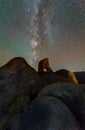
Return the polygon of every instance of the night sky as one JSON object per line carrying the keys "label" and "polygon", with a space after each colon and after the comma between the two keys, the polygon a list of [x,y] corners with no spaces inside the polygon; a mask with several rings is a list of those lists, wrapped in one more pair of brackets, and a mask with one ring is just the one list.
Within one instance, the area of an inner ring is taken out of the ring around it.
{"label": "night sky", "polygon": [[85,70],[85,0],[0,0],[0,66],[4,65],[6,63],[12,58],[16,56],[20,56],[25,58],[29,64],[36,68],[38,62],[41,58],[48,57],[52,68],[55,70],[62,69],[62,68],[71,70],[72,71],[80,71]]}

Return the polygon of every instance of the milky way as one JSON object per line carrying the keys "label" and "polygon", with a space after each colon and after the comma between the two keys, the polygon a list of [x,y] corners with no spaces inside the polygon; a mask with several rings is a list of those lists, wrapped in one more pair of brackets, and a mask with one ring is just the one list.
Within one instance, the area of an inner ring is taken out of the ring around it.
{"label": "milky way", "polygon": [[38,62],[41,58],[48,57],[50,61],[51,66],[54,70],[58,69],[63,68],[69,69],[73,71],[76,70],[85,70],[85,54],[84,50],[85,46],[85,1],[83,0],[0,0],[0,67],[4,64],[10,59],[16,56],[20,56],[25,58],[28,62],[30,64],[34,67],[36,68]]}

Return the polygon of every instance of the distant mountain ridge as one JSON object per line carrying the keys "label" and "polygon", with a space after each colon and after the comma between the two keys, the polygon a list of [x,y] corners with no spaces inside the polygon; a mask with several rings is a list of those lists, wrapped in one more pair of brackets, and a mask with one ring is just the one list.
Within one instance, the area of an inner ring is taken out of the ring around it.
{"label": "distant mountain ridge", "polygon": [[74,72],[75,76],[77,77],[78,81],[80,84],[84,84],[85,82],[85,71],[81,71],[79,72]]}

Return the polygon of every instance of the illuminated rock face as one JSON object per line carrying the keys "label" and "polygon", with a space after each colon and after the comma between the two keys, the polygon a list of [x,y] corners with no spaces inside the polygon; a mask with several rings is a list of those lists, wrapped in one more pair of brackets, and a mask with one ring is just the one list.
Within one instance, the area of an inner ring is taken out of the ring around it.
{"label": "illuminated rock face", "polygon": [[50,69],[48,58],[46,58],[42,59],[39,63],[38,67],[38,71],[39,73],[46,72],[52,72],[51,67]]}
{"label": "illuminated rock face", "polygon": [[45,79],[48,84],[54,83],[57,82],[71,82],[77,84],[78,84],[78,81],[76,77],[73,72],[66,70],[62,69],[55,72],[54,73],[50,67],[48,58],[45,58],[41,60],[40,61],[38,65],[38,73]]}
{"label": "illuminated rock face", "polygon": [[62,69],[57,71],[54,73],[58,76],[62,77],[66,79],[70,82],[72,82],[78,84],[78,81],[76,77],[73,72],[72,72],[68,70]]}

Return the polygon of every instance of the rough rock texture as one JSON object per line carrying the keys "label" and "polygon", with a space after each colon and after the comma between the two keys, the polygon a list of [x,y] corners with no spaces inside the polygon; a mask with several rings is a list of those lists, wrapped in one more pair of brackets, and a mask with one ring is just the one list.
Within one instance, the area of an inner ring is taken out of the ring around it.
{"label": "rough rock texture", "polygon": [[85,130],[85,84],[81,85],[80,84],[81,97],[82,97],[81,102],[82,102],[81,106],[82,110],[81,108],[82,114],[83,121],[82,119],[83,130]]}
{"label": "rough rock texture", "polygon": [[72,72],[68,70],[62,69],[57,71],[54,73],[58,76],[62,77],[66,79],[70,82],[72,82],[76,84],[78,84],[78,81],[76,77],[73,72]]}
{"label": "rough rock texture", "polygon": [[52,96],[58,98],[68,106],[75,116],[76,118],[79,122],[82,127],[83,118],[82,115],[82,106],[81,108],[82,100],[81,102],[82,98],[81,93],[80,86],[75,84],[69,83],[57,83],[55,84],[49,85],[44,87],[40,92],[38,96],[40,97],[43,96]]}
{"label": "rough rock texture", "polygon": [[[26,95],[27,94],[31,96],[29,97],[35,97],[39,91],[45,84],[45,82],[37,73],[25,60],[25,59],[19,57],[15,58],[8,62],[7,64],[0,68],[0,113],[2,108],[3,109],[6,108],[9,104],[15,100],[17,96],[24,94]],[[0,115],[1,117],[1,113]]]}
{"label": "rough rock texture", "polygon": [[[81,130],[81,129],[78,123],[73,115],[70,111],[68,107],[62,102],[58,99],[51,97],[40,97],[42,98],[38,98],[33,101],[27,109],[25,109],[25,111],[20,115],[15,116],[11,121],[8,126],[8,129],[10,130]],[[3,129],[6,130],[7,130],[7,129]]]}

